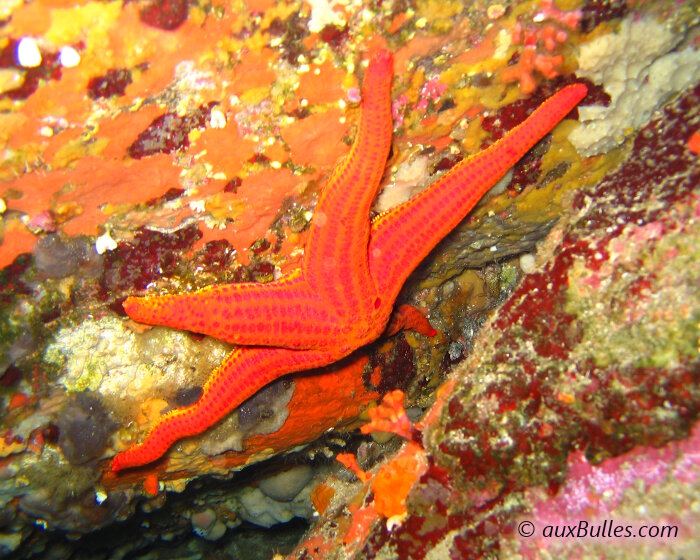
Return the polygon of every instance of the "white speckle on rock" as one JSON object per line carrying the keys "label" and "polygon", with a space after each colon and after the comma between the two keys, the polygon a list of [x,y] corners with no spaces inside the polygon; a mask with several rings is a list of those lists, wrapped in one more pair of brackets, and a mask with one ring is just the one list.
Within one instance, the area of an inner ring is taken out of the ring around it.
{"label": "white speckle on rock", "polygon": [[18,62],[22,67],[29,68],[34,68],[39,66],[42,61],[42,56],[35,39],[28,37],[24,37],[19,42],[16,49],[16,57]]}
{"label": "white speckle on rock", "polygon": [[227,122],[226,117],[224,113],[221,109],[213,108],[210,114],[210,124],[211,128],[222,129],[226,127]]}
{"label": "white speckle on rock", "polygon": [[529,253],[525,253],[520,256],[519,260],[519,264],[522,271],[528,274],[535,270],[535,256]]}
{"label": "white speckle on rock", "polygon": [[70,46],[65,46],[60,49],[59,54],[59,61],[62,66],[68,68],[75,67],[79,64],[81,59],[80,55],[77,50]]}
{"label": "white speckle on rock", "polygon": [[200,200],[196,200],[192,201],[189,203],[189,207],[192,212],[201,213],[205,212],[206,208],[206,204],[205,200],[201,199]]}
{"label": "white speckle on rock", "polygon": [[97,253],[101,255],[108,251],[111,251],[117,248],[117,243],[111,236],[109,230],[95,240],[95,249]]}
{"label": "white speckle on rock", "polygon": [[108,495],[104,490],[96,489],[95,492],[95,499],[96,503],[100,505],[107,499]]}

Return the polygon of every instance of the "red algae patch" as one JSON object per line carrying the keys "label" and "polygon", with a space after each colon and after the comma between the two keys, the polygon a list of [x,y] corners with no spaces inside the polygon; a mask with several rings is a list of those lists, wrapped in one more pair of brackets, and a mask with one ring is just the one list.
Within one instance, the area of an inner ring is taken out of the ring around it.
{"label": "red algae patch", "polygon": [[348,150],[348,146],[342,142],[342,138],[349,128],[348,124],[341,122],[342,112],[337,109],[331,109],[324,113],[310,115],[305,118],[296,120],[291,124],[281,129],[281,136],[291,149],[292,161],[298,165],[313,166],[317,169],[331,166]]}
{"label": "red algae patch", "polygon": [[312,66],[309,72],[301,74],[299,81],[299,87],[296,93],[299,97],[306,100],[312,105],[337,102],[345,96],[345,90],[343,87],[343,83],[347,74],[344,70],[335,67],[330,61],[327,61],[318,66]]}
{"label": "red algae patch", "polygon": [[97,235],[99,225],[109,218],[99,209],[104,205],[133,204],[165,194],[172,186],[177,184],[179,172],[167,155],[134,162],[130,165],[117,161],[88,157],[81,159],[73,170],[60,170],[47,174],[34,173],[3,185],[3,190],[15,189],[23,194],[20,198],[7,200],[8,209],[22,211],[31,216],[49,210],[54,213],[66,233],[71,235],[84,234]]}
{"label": "red algae patch", "polygon": [[4,268],[10,265],[18,255],[31,252],[39,239],[33,234],[17,219],[13,219],[6,222],[5,227],[5,241],[0,244],[0,268]]}
{"label": "red algae patch", "polygon": [[234,69],[234,74],[233,81],[231,85],[231,92],[242,95],[258,87],[269,87],[271,83],[275,80],[275,74],[269,64],[274,60],[275,54],[271,49],[262,49],[260,52],[252,51],[242,56],[239,64]]}

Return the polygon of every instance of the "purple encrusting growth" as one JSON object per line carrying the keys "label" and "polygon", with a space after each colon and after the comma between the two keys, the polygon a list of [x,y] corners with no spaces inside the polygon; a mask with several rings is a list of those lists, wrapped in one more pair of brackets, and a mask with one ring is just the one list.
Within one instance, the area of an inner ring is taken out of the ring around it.
{"label": "purple encrusting growth", "polygon": [[[267,28],[262,29],[279,42],[279,48],[281,52],[281,57],[291,64],[296,64],[300,57],[308,56],[308,51],[303,39],[309,35],[308,19],[298,12],[293,12],[290,16],[283,20],[277,17],[272,20]],[[253,33],[254,29],[244,29],[239,33],[239,37],[243,35],[249,35]]]}
{"label": "purple encrusting growth", "polygon": [[93,99],[106,98],[114,96],[121,96],[125,94],[126,87],[132,83],[132,75],[130,70],[122,68],[114,68],[107,71],[104,75],[94,77],[89,80],[87,88],[89,97]]}
{"label": "purple encrusting growth", "polygon": [[149,284],[162,276],[168,276],[176,269],[181,252],[190,248],[202,235],[196,225],[190,225],[168,234],[144,228],[137,233],[131,242],[119,244],[117,248],[106,255],[104,271],[99,281],[105,297],[116,297],[120,294],[145,289]]}
{"label": "purple encrusting growth", "polygon": [[154,0],[139,12],[139,17],[142,22],[154,28],[170,31],[177,29],[187,19],[188,13],[188,0]]}
{"label": "purple encrusting growth", "polygon": [[624,17],[627,13],[629,9],[627,0],[587,0],[581,10],[582,15],[580,22],[580,27],[583,32],[587,33],[591,31],[601,23],[607,21]]}
{"label": "purple encrusting growth", "polygon": [[188,147],[189,143],[188,135],[193,129],[205,126],[214,103],[201,106],[185,116],[180,116],[174,113],[167,113],[156,118],[150,124],[127,149],[128,155],[136,160],[144,157],[161,153],[170,153],[180,148]]}
{"label": "purple encrusting growth", "polygon": [[0,305],[5,305],[16,299],[18,295],[29,295],[33,292],[31,286],[29,286],[24,277],[25,273],[31,265],[32,261],[31,255],[27,254],[22,254],[15,259],[12,264],[0,270]]}
{"label": "purple encrusting growth", "polygon": [[160,196],[146,201],[145,206],[157,206],[177,199],[185,193],[185,189],[173,187]]}
{"label": "purple encrusting growth", "polygon": [[[370,354],[370,362],[363,375],[363,381],[366,387],[376,390],[381,395],[395,389],[406,389],[411,381],[415,379],[416,369],[413,350],[406,340],[404,332],[396,336],[396,341],[390,353],[377,352]],[[381,378],[376,386],[372,382],[372,371],[381,370]]]}

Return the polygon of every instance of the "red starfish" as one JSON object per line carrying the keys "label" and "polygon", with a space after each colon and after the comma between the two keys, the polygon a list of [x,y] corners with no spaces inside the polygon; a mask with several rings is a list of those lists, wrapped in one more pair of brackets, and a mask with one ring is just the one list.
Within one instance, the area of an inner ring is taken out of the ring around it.
{"label": "red starfish", "polygon": [[243,346],[232,351],[204,385],[202,396],[194,405],[169,412],[161,418],[142,443],[114,456],[112,471],[150,463],[163,455],[177,439],[204,431],[267,384],[285,374],[331,364],[379,337],[409,327],[430,336],[435,333],[418,310],[402,304],[392,315],[393,305],[405,280],[433,247],[466,216],[481,197],[541,138],[551,130],[587,93],[583,84],[570,85],[554,95],[521,124],[489,148],[463,161],[417,196],[369,222],[369,211],[380,184],[391,143],[390,91],[392,75],[392,54],[383,50],[372,54],[363,85],[363,106],[358,134],[348,156],[332,175],[317,204],[300,272],[270,284],[235,284],[211,286],[192,293],[127,299],[123,306],[132,319],[151,324],[160,324],[206,334]]}

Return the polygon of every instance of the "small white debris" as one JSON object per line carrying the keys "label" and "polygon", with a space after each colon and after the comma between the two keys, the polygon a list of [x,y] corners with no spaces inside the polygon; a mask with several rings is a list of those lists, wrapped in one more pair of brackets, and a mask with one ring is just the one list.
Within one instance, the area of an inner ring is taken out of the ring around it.
{"label": "small white debris", "polygon": [[52,137],[54,133],[53,129],[49,126],[42,126],[39,131],[39,134],[43,137],[49,138]]}
{"label": "small white debris", "polygon": [[3,213],[7,210],[7,206],[5,201],[3,200],[5,199],[0,198],[0,214],[5,214]]}
{"label": "small white debris", "polygon": [[101,255],[108,251],[111,251],[117,248],[117,244],[115,240],[111,238],[110,232],[106,231],[105,233],[96,239],[95,245],[95,249],[97,253]]}
{"label": "small white debris", "polygon": [[389,532],[391,532],[395,529],[401,526],[403,522],[407,517],[407,513],[402,513],[404,514],[399,514],[389,517],[386,522],[386,527]]}
{"label": "small white debris", "polygon": [[521,255],[519,259],[519,263],[521,270],[527,274],[532,273],[535,269],[535,256],[529,253],[526,253]]}
{"label": "small white debris", "polygon": [[104,490],[99,489],[95,491],[95,499],[96,503],[100,505],[107,499],[108,495]]}
{"label": "small white debris", "polygon": [[17,46],[16,55],[17,61],[22,67],[29,68],[38,67],[42,61],[42,56],[35,40],[30,37],[25,37],[20,40]]}
{"label": "small white debris", "polygon": [[226,127],[227,122],[225,114],[219,108],[213,108],[210,114],[210,128],[222,129]]}
{"label": "small white debris", "polygon": [[60,49],[59,54],[59,61],[62,66],[68,68],[76,67],[80,62],[81,58],[77,50],[70,46],[65,46]]}
{"label": "small white debris", "polygon": [[205,208],[206,204],[205,200],[201,199],[199,200],[191,201],[189,204],[190,210],[194,212],[201,213],[205,212]]}

